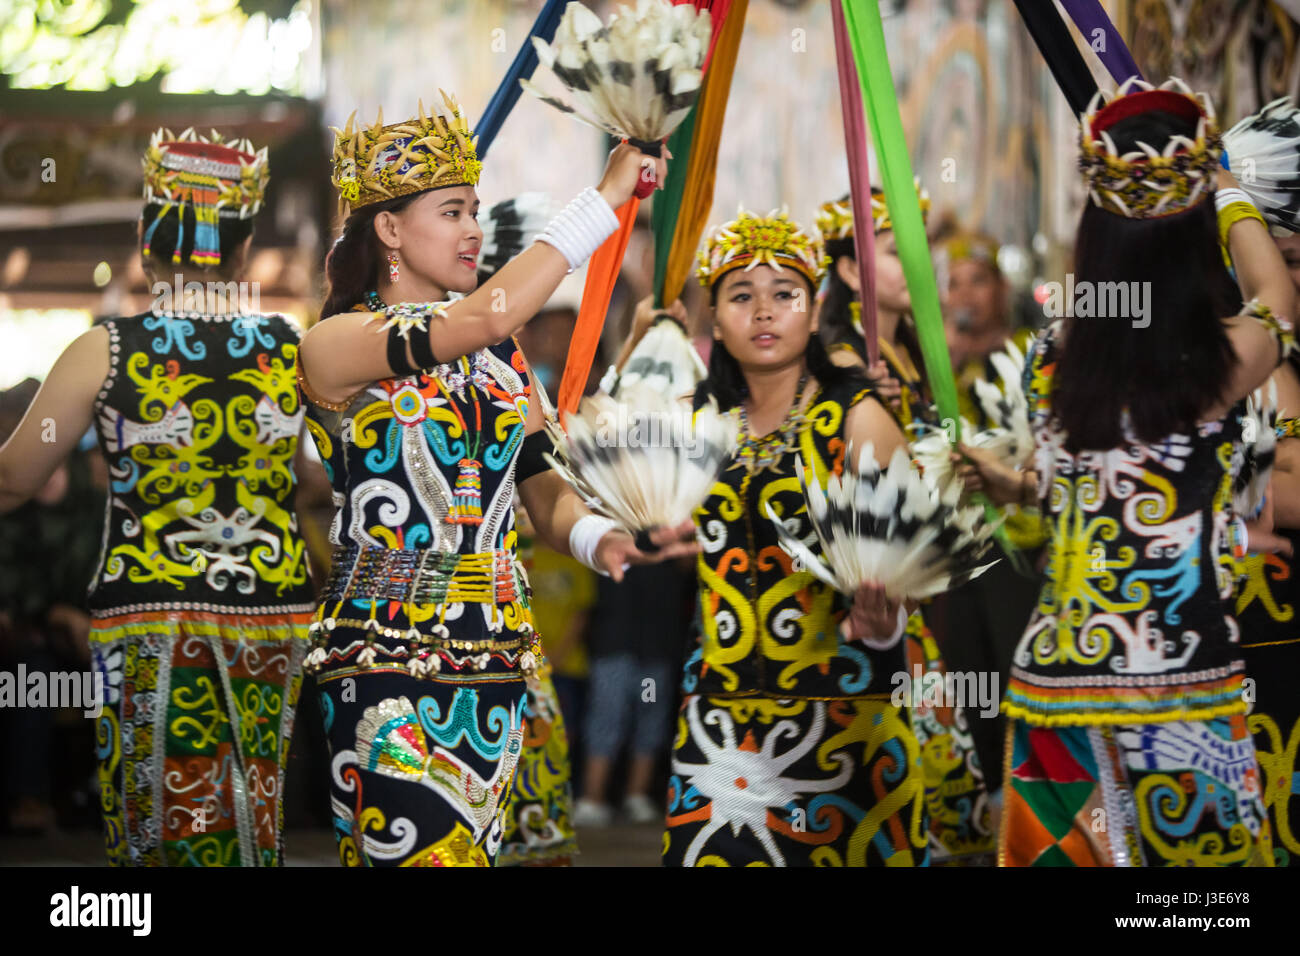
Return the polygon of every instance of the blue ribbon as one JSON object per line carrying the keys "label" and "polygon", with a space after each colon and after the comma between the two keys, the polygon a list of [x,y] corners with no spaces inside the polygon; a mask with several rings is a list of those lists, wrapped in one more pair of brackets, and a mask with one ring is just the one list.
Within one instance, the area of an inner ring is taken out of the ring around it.
{"label": "blue ribbon", "polygon": [[480,118],[475,131],[478,137],[477,154],[480,161],[484,159],[491,144],[523,91],[518,80],[531,77],[538,64],[538,56],[532,41],[533,36],[549,43],[553,38],[563,13],[564,3],[560,0],[547,0],[504,77]]}

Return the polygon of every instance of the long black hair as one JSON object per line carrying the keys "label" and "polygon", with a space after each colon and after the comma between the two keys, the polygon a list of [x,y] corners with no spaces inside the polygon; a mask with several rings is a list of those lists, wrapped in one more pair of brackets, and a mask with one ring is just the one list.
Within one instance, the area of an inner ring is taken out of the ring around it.
{"label": "long black hair", "polygon": [[[727,350],[721,340],[715,340],[711,349],[707,377],[697,392],[698,399],[710,395],[717,400],[719,407],[724,410],[740,405],[750,392],[738,361]],[[840,366],[833,363],[821,339],[815,334],[810,334],[804,355],[808,372],[824,389],[846,383],[868,387],[868,382],[861,369],[851,366]],[[711,288],[711,302],[715,307],[721,278]],[[809,294],[813,293],[810,282],[800,274],[809,287]]]}
{"label": "long black hair", "polygon": [[[821,305],[820,318],[820,332],[824,345],[829,346],[839,343],[848,343],[865,362],[868,353],[865,340],[853,326],[851,305],[859,298],[838,274],[838,263],[841,257],[847,257],[856,263],[856,246],[853,236],[827,241],[825,248],[831,260],[826,294]],[[924,360],[916,332],[909,315],[905,315],[900,318],[895,335],[896,340],[906,349],[923,381],[929,383]]]}
{"label": "long black hair", "polygon": [[[1172,434],[1190,432],[1210,408],[1219,403],[1236,358],[1221,320],[1239,311],[1242,297],[1224,264],[1219,248],[1215,204],[1207,198],[1188,210],[1162,218],[1131,219],[1086,203],[1079,225],[1074,268],[1078,287],[1100,290],[1100,283],[1122,283],[1121,289],[1142,288],[1131,283],[1146,283],[1149,326],[1135,327],[1129,316],[1071,319],[1057,371],[1052,402],[1054,418],[1067,435],[1066,447],[1070,452],[1117,447],[1123,443],[1122,414],[1127,409],[1133,430],[1142,442],[1157,442]],[[1137,149],[1137,140],[1160,145],[1175,133],[1194,136],[1190,122],[1167,114],[1145,114],[1119,121],[1108,131],[1121,153]]]}
{"label": "long black hair", "polygon": [[[166,207],[163,203],[151,201],[144,204],[141,214],[140,250],[145,262],[153,265],[155,271],[161,273],[172,267],[185,271],[198,270],[226,277],[232,276],[235,253],[239,246],[253,234],[253,218],[223,217],[218,218],[219,249],[221,260],[220,265],[202,265],[191,262],[190,257],[193,250],[197,223],[193,205],[188,202],[177,203],[159,219]],[[179,263],[172,263],[179,245],[180,258]],[[144,255],[146,234],[148,238],[149,255]]]}
{"label": "long black hair", "polygon": [[364,293],[377,289],[381,259],[381,246],[373,226],[375,218],[382,212],[400,212],[425,193],[417,192],[365,206],[351,212],[345,222],[340,236],[326,257],[325,264],[327,292],[321,311],[322,319],[347,311],[362,301]]}

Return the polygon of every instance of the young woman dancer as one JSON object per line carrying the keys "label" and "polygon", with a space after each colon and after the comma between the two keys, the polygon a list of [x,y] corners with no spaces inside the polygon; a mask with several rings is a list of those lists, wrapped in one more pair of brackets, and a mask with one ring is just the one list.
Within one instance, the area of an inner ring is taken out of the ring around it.
{"label": "young woman dancer", "polygon": [[303,419],[293,375],[299,333],[280,316],[241,313],[239,292],[254,224],[268,180],[266,156],[246,143],[209,142],[187,131],[178,138],[163,130],[155,134],[144,158],[146,202],[140,220],[143,264],[158,296],[150,313],[105,321],[73,341],[53,368],[19,429],[0,452],[0,507],[11,508],[38,489],[93,422],[112,477],[103,546],[90,597],[92,654],[107,691],[97,730],[101,804],[109,862],[115,865],[275,865],[282,861],[281,796],[313,598],[305,549],[294,509],[296,479],[293,464]]}
{"label": "young woman dancer", "polygon": [[[643,175],[663,176],[665,168],[623,144],[613,151],[598,189],[586,189],[528,248],[475,290],[481,231],[476,221],[478,168],[472,133],[452,100],[447,115],[421,115],[403,124],[343,130],[335,140],[334,181],[352,210],[325,267],[330,286],[321,321],[305,336],[298,369],[311,431],[331,477],[339,509],[332,535],[336,550],[314,626],[317,644],[307,663],[316,672],[332,754],[332,797],[341,858],[345,864],[492,865],[502,838],[504,812],[524,735],[525,676],[535,674],[542,652],[532,628],[527,583],[519,564],[512,503],[515,486],[539,536],[557,549],[619,579],[626,563],[647,560],[612,522],[589,513],[576,493],[546,467],[542,410],[532,397],[527,362],[510,335],[540,310],[565,274],[582,263],[617,226],[613,210],[629,198]],[[687,527],[657,532],[658,559],[696,551]]]}
{"label": "young woman dancer", "polygon": [[709,376],[697,392],[697,404],[712,396],[723,409],[740,409],[742,445],[695,516],[704,549],[698,562],[703,634],[687,662],[673,752],[664,858],[667,865],[920,865],[927,860],[920,752],[905,709],[890,703],[891,676],[906,669],[903,635],[907,612],[871,586],[845,599],[792,565],[765,510],[770,506],[803,537],[812,534],[793,464],[797,458],[823,478],[842,466],[847,443],[861,449],[870,441],[881,463],[906,442],[902,430],[857,372],[832,364],[818,336],[810,298],[826,267],[822,245],[783,215],[758,217],[744,212],[705,243],[698,275],[710,291],[715,325]]}
{"label": "young woman dancer", "polygon": [[1075,264],[1076,289],[1123,288],[1145,297],[1146,307],[1121,317],[1060,319],[1041,337],[1029,359],[1026,388],[1037,451],[1034,468],[1016,473],[967,448],[962,474],[998,501],[1039,501],[1052,526],[1047,572],[1037,606],[1016,650],[1007,696],[1006,796],[999,850],[1003,865],[1272,865],[1271,842],[1255,751],[1246,722],[1239,634],[1231,612],[1236,537],[1230,497],[1241,440],[1241,400],[1266,380],[1294,343],[1281,317],[1293,314],[1295,294],[1277,251],[1260,222],[1242,218],[1227,234],[1242,291],[1232,283],[1220,256],[1214,187],[1234,184],[1218,164],[1218,138],[1210,103],[1173,79],[1159,90],[1132,80],[1108,103],[1081,118],[1081,168],[1091,196],[1080,221]]}

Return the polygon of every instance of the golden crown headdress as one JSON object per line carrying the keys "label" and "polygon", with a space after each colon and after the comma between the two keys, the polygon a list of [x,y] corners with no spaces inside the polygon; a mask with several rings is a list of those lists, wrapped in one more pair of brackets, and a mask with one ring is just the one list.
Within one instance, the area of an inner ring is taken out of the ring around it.
{"label": "golden crown headdress", "polygon": [[341,200],[351,209],[413,193],[441,187],[477,184],[482,166],[476,154],[477,137],[471,131],[454,98],[439,90],[449,115],[445,116],[435,111],[426,116],[421,99],[417,118],[384,127],[381,107],[376,124],[369,127],[357,126],[354,130],[355,110],[343,131],[333,127],[335,134],[332,182],[340,191]]}
{"label": "golden crown headdress", "polygon": [[821,237],[815,228],[810,235],[789,218],[785,209],[771,211],[765,218],[746,211],[742,206],[738,211],[737,219],[717,227],[707,239],[698,256],[697,276],[705,287],[712,287],[725,273],[742,266],[749,270],[760,264],[769,265],[778,270],[788,266],[805,276],[815,288],[825,272],[830,259],[825,255]]}
{"label": "golden crown headdress", "polygon": [[[175,208],[178,214],[184,204],[191,204],[195,215],[195,232],[191,261],[200,266],[218,265],[220,261],[219,217],[248,218],[259,211],[269,179],[269,166],[266,147],[256,151],[246,138],[226,144],[214,129],[208,139],[188,128],[177,138],[169,130],[161,128],[152,135],[142,162],[144,173],[144,200],[163,205],[145,232],[142,251],[146,257],[150,255],[150,242],[159,223]],[[173,255],[173,262],[180,262],[179,241]]]}
{"label": "golden crown headdress", "polygon": [[936,257],[948,264],[962,261],[971,260],[986,264],[998,271],[998,258],[1000,247],[997,241],[987,235],[980,233],[962,231],[943,241],[936,253]]}
{"label": "golden crown headdress", "polygon": [[[819,209],[816,219],[817,227],[826,242],[854,237],[852,208],[850,197],[846,196],[841,199],[825,202]],[[871,186],[871,202],[874,233],[892,229],[883,189],[877,186]],[[914,179],[923,220],[927,221],[931,203],[928,193],[921,185],[919,179]]]}
{"label": "golden crown headdress", "polygon": [[[1134,76],[1119,87],[1113,98],[1099,90],[1080,120],[1080,168],[1094,205],[1129,218],[1156,218],[1176,214],[1196,205],[1214,191],[1221,150],[1220,137],[1212,104],[1205,94],[1193,94],[1181,80],[1172,77],[1158,88]],[[1173,134],[1165,144],[1138,143],[1139,148],[1121,155],[1107,131],[1117,122],[1150,111],[1164,112],[1195,122],[1195,138]]]}

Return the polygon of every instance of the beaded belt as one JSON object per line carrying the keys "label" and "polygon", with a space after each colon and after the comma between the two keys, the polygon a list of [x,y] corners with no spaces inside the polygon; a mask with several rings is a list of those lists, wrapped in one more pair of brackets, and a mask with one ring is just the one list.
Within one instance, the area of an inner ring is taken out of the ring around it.
{"label": "beaded belt", "polygon": [[331,572],[322,592],[322,600],[371,599],[421,605],[463,603],[503,605],[519,601],[526,588],[513,552],[507,551],[462,554],[425,550],[386,549],[349,544],[334,549]]}
{"label": "beaded belt", "polygon": [[[444,664],[456,671],[478,672],[487,668],[495,654],[516,662],[524,675],[534,675],[542,650],[523,599],[528,591],[525,577],[512,551],[460,554],[423,550],[386,549],[348,544],[334,549],[331,572],[322,593],[316,621],[309,626],[315,646],[303,663],[307,672],[318,673],[331,660],[360,671],[399,664],[416,677],[430,677],[443,671]],[[498,607],[513,604],[521,607],[524,618],[518,638],[471,641],[453,638],[440,613],[426,634],[413,624],[403,629],[382,625],[376,616],[376,605],[386,602],[436,606],[444,613],[447,604],[470,603],[494,606],[488,630],[501,632],[506,616]],[[345,601],[371,600],[371,617],[364,621],[338,618]],[[363,636],[330,652],[330,635],[338,625],[362,630]],[[405,643],[387,647],[376,640],[380,637]],[[335,604],[332,614],[325,613],[331,602]]]}

